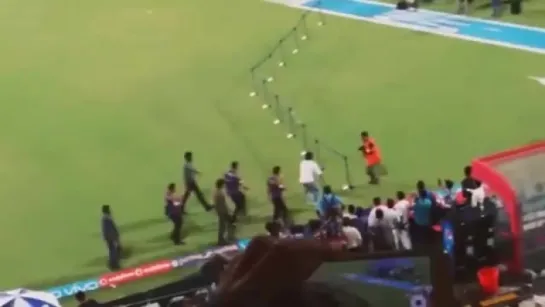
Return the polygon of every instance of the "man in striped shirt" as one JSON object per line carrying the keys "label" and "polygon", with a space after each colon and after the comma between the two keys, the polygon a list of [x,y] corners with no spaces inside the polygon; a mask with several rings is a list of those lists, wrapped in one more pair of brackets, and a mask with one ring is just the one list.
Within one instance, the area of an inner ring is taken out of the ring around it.
{"label": "man in striped shirt", "polygon": [[237,161],[232,161],[230,170],[224,174],[224,178],[227,195],[228,195],[235,205],[235,209],[233,213],[233,222],[236,222],[238,216],[240,215],[247,216],[246,197],[243,191],[248,189],[244,184],[238,172],[239,164]]}
{"label": "man in striped shirt", "polygon": [[208,203],[205,198],[197,182],[196,177],[200,172],[195,169],[193,165],[193,156],[192,152],[187,151],[189,152],[185,152],[184,157],[185,162],[183,168],[183,178],[185,185],[185,191],[182,197],[181,204],[182,208],[186,209],[185,205],[191,193],[195,193],[198,200],[206,211],[209,211],[213,209],[213,206]]}

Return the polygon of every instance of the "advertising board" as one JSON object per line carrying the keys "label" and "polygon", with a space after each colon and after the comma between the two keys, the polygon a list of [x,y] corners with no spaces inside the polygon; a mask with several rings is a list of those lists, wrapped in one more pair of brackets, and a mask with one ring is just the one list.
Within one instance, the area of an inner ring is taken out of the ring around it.
{"label": "advertising board", "polygon": [[89,280],[76,282],[62,286],[57,287],[47,290],[47,292],[51,293],[58,299],[64,297],[69,297],[74,295],[79,291],[83,292],[87,292],[96,290],[100,288],[99,280],[95,279],[91,279]]}

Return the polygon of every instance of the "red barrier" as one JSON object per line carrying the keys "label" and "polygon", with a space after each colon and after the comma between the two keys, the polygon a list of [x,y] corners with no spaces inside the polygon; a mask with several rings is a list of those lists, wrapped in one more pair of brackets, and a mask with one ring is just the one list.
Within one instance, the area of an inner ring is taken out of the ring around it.
{"label": "red barrier", "polygon": [[509,269],[517,273],[521,272],[523,267],[522,258],[521,230],[522,232],[520,202],[517,198],[518,189],[525,189],[524,176],[527,176],[526,169],[531,168],[532,165],[525,164],[525,160],[535,155],[545,153],[545,142],[538,142],[529,145],[501,152],[476,159],[472,163],[473,176],[487,185],[490,191],[501,199],[505,210],[509,220],[511,234],[514,242],[514,256],[512,261],[509,265]]}
{"label": "red barrier", "polygon": [[172,261],[164,260],[140,266],[115,272],[105,274],[99,278],[99,283],[101,287],[111,286],[114,287],[120,284],[132,282],[140,279],[169,272],[173,269]]}

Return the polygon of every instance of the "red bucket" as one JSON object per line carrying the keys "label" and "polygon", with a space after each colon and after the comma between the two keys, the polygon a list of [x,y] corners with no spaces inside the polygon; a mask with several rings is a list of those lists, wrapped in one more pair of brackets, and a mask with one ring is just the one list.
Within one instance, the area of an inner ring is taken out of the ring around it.
{"label": "red bucket", "polygon": [[496,293],[499,289],[499,269],[496,267],[484,267],[479,269],[477,273],[477,277],[480,285],[483,291],[488,294],[492,294]]}

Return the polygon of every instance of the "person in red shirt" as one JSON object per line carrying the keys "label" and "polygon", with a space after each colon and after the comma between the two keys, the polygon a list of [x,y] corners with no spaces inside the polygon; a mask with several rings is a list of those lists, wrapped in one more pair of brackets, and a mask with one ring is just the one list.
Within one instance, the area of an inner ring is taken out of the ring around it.
{"label": "person in red shirt", "polygon": [[367,165],[367,174],[370,178],[369,184],[379,184],[379,172],[381,168],[381,155],[380,150],[375,141],[372,137],[370,137],[367,131],[362,131],[361,136],[362,146],[359,147],[359,149],[362,153]]}

